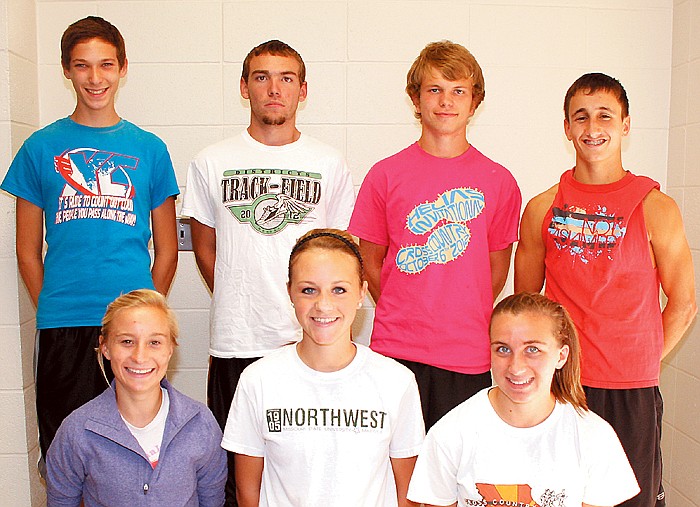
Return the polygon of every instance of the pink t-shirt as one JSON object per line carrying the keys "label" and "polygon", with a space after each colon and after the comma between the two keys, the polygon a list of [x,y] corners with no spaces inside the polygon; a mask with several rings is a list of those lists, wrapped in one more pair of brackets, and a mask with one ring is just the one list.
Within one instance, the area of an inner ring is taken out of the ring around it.
{"label": "pink t-shirt", "polygon": [[642,205],[644,197],[659,184],[649,178],[628,173],[619,181],[603,185],[587,185],[576,181],[571,169],[562,175],[556,197],[543,223],[542,232],[546,250],[545,261],[546,294],[566,307],[578,329],[582,351],[581,378],[583,385],[596,388],[619,389],[645,388],[658,385],[663,333],[659,296],[659,280],[657,270],[653,267]]}
{"label": "pink t-shirt", "polygon": [[488,324],[493,305],[489,252],[505,249],[516,240],[521,201],[519,188],[508,170],[487,158],[472,146],[463,155],[450,159],[441,159],[426,153],[415,143],[395,155],[377,163],[367,175],[360,190],[349,228],[350,232],[364,240],[389,247],[381,273],[381,296],[377,305],[371,343],[371,349],[390,357],[418,362],[460,373],[477,374],[487,372],[490,366]]}

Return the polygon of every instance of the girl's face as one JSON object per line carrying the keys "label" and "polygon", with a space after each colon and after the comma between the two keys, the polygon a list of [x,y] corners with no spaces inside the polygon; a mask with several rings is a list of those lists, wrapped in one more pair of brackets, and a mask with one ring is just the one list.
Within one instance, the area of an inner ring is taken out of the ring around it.
{"label": "girl's face", "polygon": [[558,340],[555,336],[553,322],[549,317],[530,312],[526,312],[515,315],[507,312],[495,315],[492,319],[490,338],[491,346],[491,369],[498,391],[495,395],[497,402],[497,413],[499,407],[509,412],[525,409],[537,419],[545,419],[554,407],[554,397],[551,392],[551,386],[555,370],[561,368],[566,362],[569,352],[568,345],[560,346]]}
{"label": "girl's face", "polygon": [[174,348],[167,317],[161,309],[150,307],[137,307],[119,310],[113,318],[110,329],[110,335],[102,340],[101,347],[103,355],[110,361],[115,378],[118,394],[135,395],[152,392],[160,392],[160,382],[165,376]]}
{"label": "girl's face", "polygon": [[298,320],[303,330],[303,338],[308,344],[312,343],[320,347],[328,347],[338,344],[345,344],[350,341],[352,324],[358,308],[366,295],[367,282],[361,282],[358,273],[357,259],[352,255],[342,251],[317,248],[312,248],[302,252],[294,261],[288,291]]}

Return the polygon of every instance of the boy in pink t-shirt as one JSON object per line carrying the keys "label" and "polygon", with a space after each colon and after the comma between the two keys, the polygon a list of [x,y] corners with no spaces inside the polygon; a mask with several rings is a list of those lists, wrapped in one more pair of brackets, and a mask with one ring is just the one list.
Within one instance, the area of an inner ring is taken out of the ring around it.
{"label": "boy in pink t-shirt", "polygon": [[445,413],[483,388],[490,385],[488,324],[494,299],[504,287],[510,263],[512,244],[516,240],[521,198],[517,184],[508,170],[485,157],[468,142],[466,135],[467,124],[484,97],[484,78],[480,67],[466,47],[447,41],[428,44],[408,72],[406,90],[416,109],[416,117],[421,121],[422,133],[418,141],[395,155],[378,163],[370,170],[361,187],[348,230],[359,237],[370,291],[377,305],[371,347],[376,351],[399,360],[414,372],[418,381],[426,427],[430,427]]}

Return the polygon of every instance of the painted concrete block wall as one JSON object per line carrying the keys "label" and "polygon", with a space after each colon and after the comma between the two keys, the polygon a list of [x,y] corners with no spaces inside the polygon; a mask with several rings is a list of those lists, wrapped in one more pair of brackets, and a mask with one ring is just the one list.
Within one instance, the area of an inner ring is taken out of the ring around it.
{"label": "painted concrete block wall", "polygon": [[[36,12],[36,30],[21,47],[36,47],[36,59],[26,58],[16,62],[21,102],[37,100],[40,126],[71,113],[74,102],[73,91],[60,72],[58,40],[68,23],[90,14],[101,15],[120,27],[125,37],[131,67],[117,98],[118,111],[124,117],[160,135],[169,145],[183,191],[188,161],[202,148],[247,126],[249,110],[238,94],[241,60],[252,46],[274,37],[284,40],[301,52],[308,66],[309,97],[299,110],[301,129],[339,148],[346,155],[357,187],[372,164],[413,142],[420,132],[404,89],[407,69],[424,44],[447,37],[470,48],[485,69],[486,98],[472,121],[468,136],[476,147],[511,170],[520,184],[525,201],[556,182],[561,172],[573,164],[573,151],[562,133],[562,99],[569,84],[583,72],[602,71],[620,78],[631,97],[632,134],[623,147],[626,167],[665,183],[669,146],[676,147],[687,132],[674,128],[683,124],[676,121],[669,137],[669,107],[679,115],[693,107],[692,98],[682,100],[675,91],[686,88],[696,74],[688,56],[688,71],[679,73],[675,51],[672,82],[671,44],[678,44],[674,22],[674,9],[690,13],[697,0],[674,3],[670,0],[593,0],[584,7],[575,0],[481,0],[329,1],[249,0],[0,0],[8,4],[31,5]],[[170,375],[177,387],[200,400],[204,400],[207,358],[209,296],[198,273],[191,253],[183,253],[169,300],[178,312],[182,327],[181,345]],[[355,332],[365,340],[371,326],[372,310],[368,302]],[[12,147],[34,127],[19,112]],[[25,91],[24,80],[36,71],[31,61],[38,62],[38,96]],[[32,26],[23,13],[16,13],[17,26]],[[691,51],[689,16],[679,21],[688,25],[688,55]],[[0,66],[11,54],[0,46]],[[0,266],[3,274],[12,269],[10,260]],[[3,338],[15,339],[2,327]],[[700,143],[686,143],[691,150]],[[2,231],[4,239],[12,225]]]}
{"label": "painted concrete block wall", "polygon": [[[668,190],[681,207],[695,266],[696,278],[700,264],[700,176],[700,68],[700,0],[684,0],[674,2],[672,72],[672,98],[670,116],[668,169]],[[700,326],[696,322],[679,346],[663,363],[661,387],[665,400],[665,412],[663,429],[664,479],[668,497],[667,504],[676,507],[700,506],[700,494],[697,490],[697,479],[700,475],[700,464],[697,458],[700,448],[700,361]]]}
{"label": "painted concrete block wall", "polygon": [[[40,483],[36,466],[38,450],[32,369],[32,357],[34,341],[34,321],[33,308],[24,288],[19,280],[14,250],[14,200],[6,195],[0,195],[0,274],[4,286],[0,294],[0,335],[3,344],[0,348],[0,430],[0,445],[0,505],[45,505],[46,501],[43,487]],[[21,143],[39,124],[35,19],[35,3],[18,0],[1,0],[0,8],[0,177],[4,177],[12,156]]]}

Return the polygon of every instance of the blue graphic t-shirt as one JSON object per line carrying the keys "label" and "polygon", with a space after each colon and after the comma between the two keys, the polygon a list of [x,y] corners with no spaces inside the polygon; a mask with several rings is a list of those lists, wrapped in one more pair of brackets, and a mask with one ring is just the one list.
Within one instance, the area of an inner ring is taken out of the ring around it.
{"label": "blue graphic t-shirt", "polygon": [[120,294],[138,288],[153,288],[148,247],[150,236],[150,212],[159,206],[169,197],[179,193],[170,157],[165,144],[156,136],[124,120],[111,127],[95,128],[77,124],[69,118],[63,118],[35,133],[25,141],[14,159],[0,188],[39,207],[44,210],[47,248],[44,263],[44,279],[37,310],[37,329],[99,325],[107,304]]}

